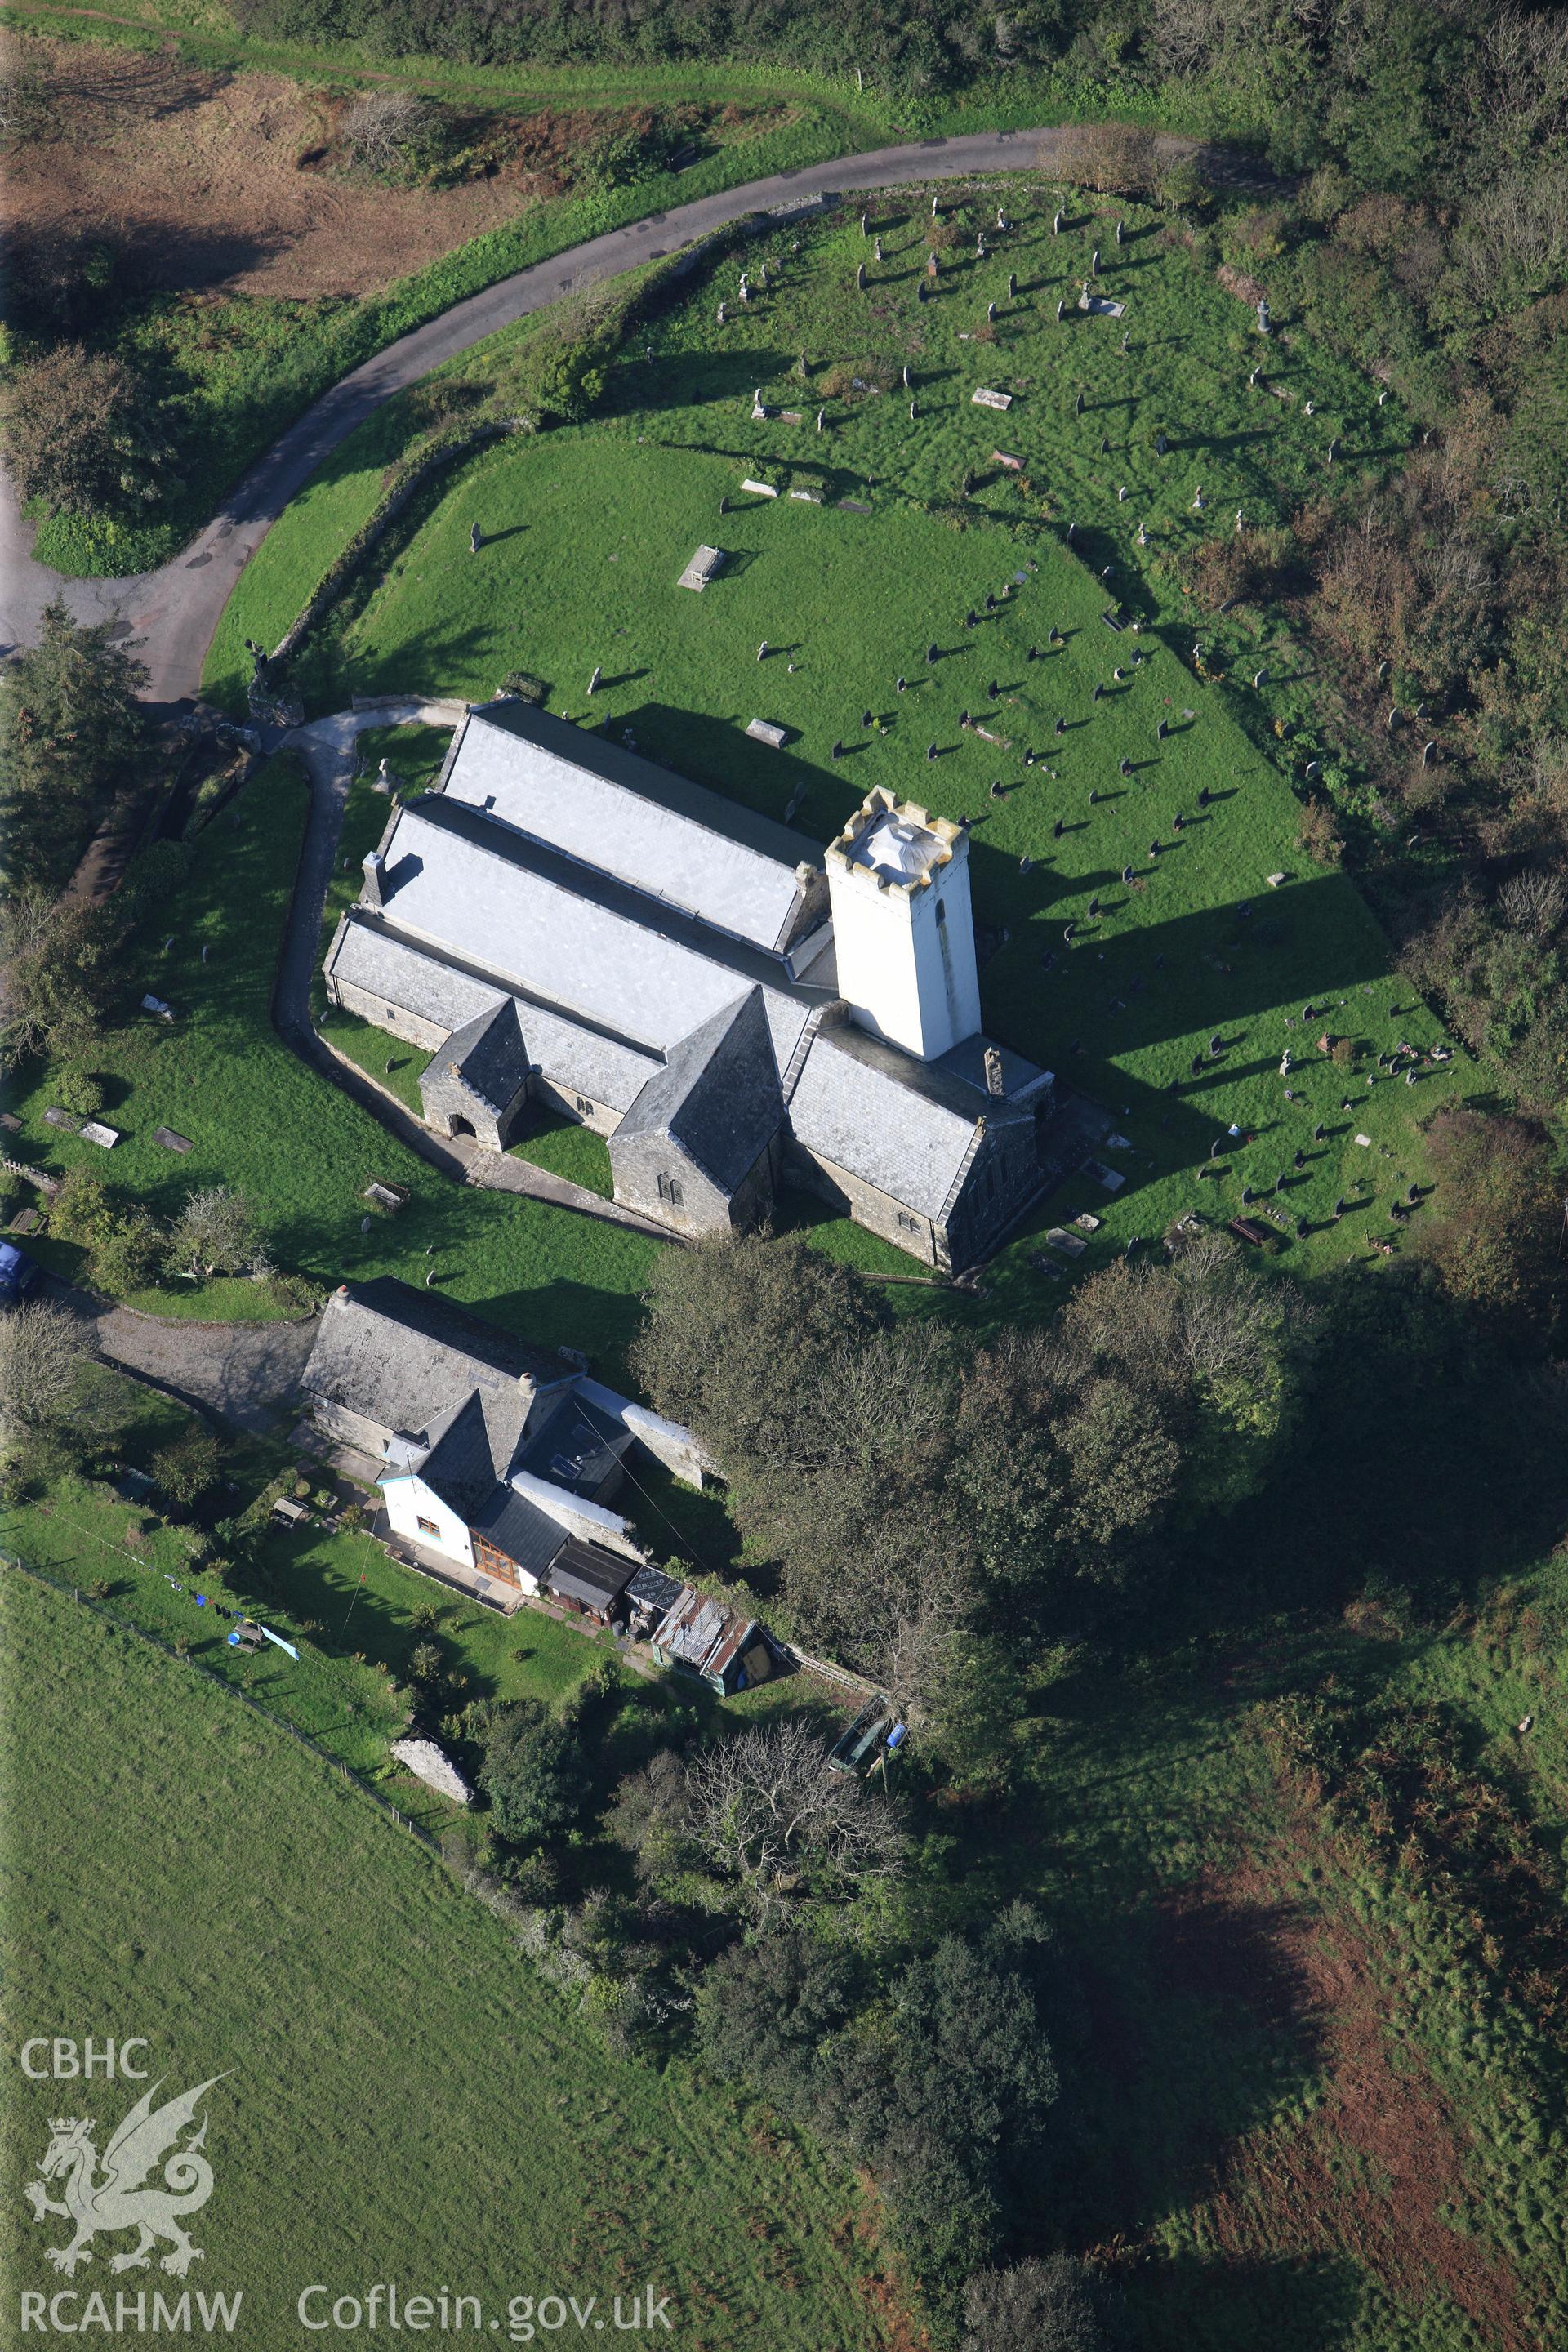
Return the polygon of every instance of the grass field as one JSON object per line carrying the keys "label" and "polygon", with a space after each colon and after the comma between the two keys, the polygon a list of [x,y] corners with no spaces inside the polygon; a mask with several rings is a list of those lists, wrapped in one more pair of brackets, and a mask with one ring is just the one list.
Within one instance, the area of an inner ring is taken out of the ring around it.
{"label": "grass field", "polygon": [[[147,2036],[149,2065],[173,2094],[216,2076],[207,2147],[216,2183],[195,2234],[205,2254],[189,2284],[245,2298],[231,2342],[268,2352],[300,2339],[295,2298],[314,2281],[340,2295],[396,2278],[405,2293],[477,2294],[508,2342],[510,2298],[564,2294],[666,2294],[679,2341],[712,2352],[746,2341],[816,2352],[882,2341],[863,2282],[876,2263],[857,2233],[854,2186],[685,2071],[620,2064],[439,1864],[305,1752],[221,1690],[16,1573],[1,1584],[13,1693],[25,1675],[27,1701],[7,1740],[9,1895],[5,1917],[11,2035]],[[44,2153],[63,2092],[49,2080],[16,2084],[9,2107],[5,2270],[16,2286],[48,2292],[63,2284],[43,2260],[60,2226],[34,2227],[18,2190]],[[90,2086],[100,2151],[135,2089],[100,2080]],[[106,2243],[78,2288],[104,2285]]]}
{"label": "grass field", "polygon": [[[259,770],[236,803],[201,834],[181,896],[177,931],[168,955],[150,954],[145,979],[176,1008],[174,1024],[139,1014],[107,1034],[98,1067],[105,1084],[105,1115],[124,1135],[111,1157],[43,1121],[53,1097],[48,1066],[32,1066],[13,1106],[23,1122],[12,1151],[58,1171],[78,1163],[164,1216],[175,1214],[191,1191],[215,1181],[239,1187],[252,1199],[278,1264],[321,1286],[389,1272],[419,1283],[434,1269],[446,1294],[545,1344],[583,1346],[613,1377],[633,1328],[654,1244],[634,1233],[514,1196],[460,1189],[401,1146],[282,1045],[268,1019],[274,969],[305,811],[305,782],[287,759]],[[226,1318],[239,1306],[267,1312],[268,1292],[253,1286],[170,1284],[132,1301],[153,1312]],[[413,1200],[396,1218],[374,1215],[363,1234],[364,1185],[374,1177],[408,1186]],[[71,1244],[44,1241],[37,1255],[62,1272],[77,1273],[81,1254]],[[188,1154],[164,1150],[153,1139],[160,1123],[192,1139]]]}
{"label": "grass field", "polygon": [[[1397,1087],[1377,1065],[1402,1038],[1425,1051],[1440,1029],[1391,975],[1387,945],[1347,875],[1312,866],[1297,845],[1316,682],[1250,607],[1205,629],[1200,677],[1180,562],[1206,533],[1278,520],[1303,497],[1395,458],[1405,424],[1340,363],[1256,336],[1250,316],[1131,206],[1121,249],[1111,212],[1077,207],[1056,236],[1050,204],[1015,194],[1022,224],[976,260],[972,206],[930,303],[914,300],[931,217],[911,201],[872,208],[886,257],[859,296],[852,273],[872,249],[852,221],[746,253],[755,280],[766,257],[773,287],[742,311],[725,264],[627,355],[602,422],[485,455],[431,496],[422,520],[300,664],[314,708],[339,707],[353,690],[487,693],[512,667],[544,678],[553,709],[634,736],[639,750],[749,801],[826,841],[867,789],[880,782],[972,824],[987,1024],[1110,1111],[1126,1139],[1118,1197],[1075,1178],[1048,1212],[1104,1214],[1084,1268],[1195,1205],[1232,1215],[1276,1187],[1289,1260],[1308,1269],[1364,1255],[1424,1165],[1416,1123],[1459,1083],[1453,1066]],[[305,511],[275,530],[225,615],[226,638],[283,622],[278,583],[327,544]],[[1039,1218],[994,1269],[986,1315],[1037,1310],[1052,1282],[1032,1265]],[[1109,289],[1130,299],[1127,354],[1116,321],[1054,312],[1099,243]],[[700,540],[726,548],[727,571],[700,598],[675,592],[674,576]],[[793,730],[783,754],[744,739],[757,714]],[[1005,420],[969,398],[981,383],[1016,393]],[[1353,814],[1359,784],[1326,759],[1327,785]],[[343,452],[341,494],[370,471],[365,452]],[[742,493],[746,476],[827,502]],[[1100,616],[1114,598],[1142,628],[1110,633]],[[1323,1033],[1352,1041],[1349,1067],[1318,1052]],[[752,419],[752,393],[804,420]],[[1246,381],[1258,355],[1287,400]],[[1024,457],[1022,477],[988,462],[997,446]],[[970,344],[994,299],[996,341]],[[1195,1181],[1216,1139],[1218,1181]]]}

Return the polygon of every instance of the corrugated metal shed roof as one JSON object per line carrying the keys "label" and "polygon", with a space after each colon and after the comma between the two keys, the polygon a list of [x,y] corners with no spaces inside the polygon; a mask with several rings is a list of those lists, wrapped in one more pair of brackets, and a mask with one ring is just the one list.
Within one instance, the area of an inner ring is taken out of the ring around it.
{"label": "corrugated metal shed roof", "polygon": [[573,1539],[566,1543],[555,1559],[550,1579],[551,1592],[601,1612],[621,1595],[630,1581],[637,1563]]}

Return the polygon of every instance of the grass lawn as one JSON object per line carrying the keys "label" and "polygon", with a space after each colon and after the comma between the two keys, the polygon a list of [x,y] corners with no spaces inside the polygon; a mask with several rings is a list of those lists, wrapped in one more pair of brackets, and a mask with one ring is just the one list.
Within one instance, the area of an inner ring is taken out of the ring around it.
{"label": "grass lawn", "polygon": [[[339,707],[353,690],[485,694],[514,667],[546,679],[552,709],[634,736],[639,749],[776,815],[798,794],[797,824],[825,841],[876,782],[973,822],[973,867],[987,1024],[1114,1115],[1121,1192],[1075,1177],[990,1273],[985,1318],[1037,1312],[1058,1286],[1033,1264],[1042,1224],[1089,1209],[1104,1218],[1080,1272],[1196,1205],[1229,1218],[1281,1179],[1285,1257],[1305,1270],[1363,1255],[1424,1163],[1416,1123],[1462,1081],[1457,1066],[1398,1086],[1376,1064],[1402,1038],[1425,1050],[1441,1031],[1392,977],[1387,943],[1348,876],[1311,866],[1296,845],[1315,684],[1253,609],[1205,628],[1201,677],[1174,557],[1209,531],[1279,519],[1306,495],[1394,460],[1405,426],[1350,369],[1296,342],[1270,340],[1135,207],[1119,250],[1111,214],[1079,205],[1058,238],[1051,204],[1010,195],[1023,223],[976,260],[972,209],[930,303],[914,301],[931,220],[915,202],[877,205],[886,261],[843,222],[747,251],[753,278],[767,257],[774,287],[743,311],[723,263],[618,371],[605,419],[487,454],[445,487],[419,528],[300,663],[314,707]],[[1055,313],[1097,242],[1110,289],[1129,298],[1129,352],[1115,320]],[[673,580],[700,540],[726,548],[727,572],[699,599]],[[742,494],[745,476],[823,491],[829,504]],[[800,405],[802,425],[751,418],[752,392]],[[755,714],[792,729],[783,753],[744,739]],[[1006,418],[970,401],[978,383],[1014,389]],[[1100,617],[1114,594],[1142,626],[1112,634]],[[1317,1051],[1323,1032],[1353,1041],[1349,1069]],[[1337,770],[1328,781],[1353,817],[1361,787]],[[988,462],[998,445],[1025,457],[1023,478]],[[974,343],[990,299],[1000,305],[994,344]],[[247,631],[248,572],[225,625]],[[1259,356],[1286,399],[1246,381]],[[909,364],[919,415],[911,425],[897,369]],[[1196,1181],[1217,1139],[1219,1181]],[[467,541],[477,519],[488,539],[477,562]],[[966,709],[997,740],[958,726]]]}
{"label": "grass lawn", "polygon": [[[137,1013],[109,1033],[100,1059],[109,1119],[124,1133],[111,1157],[43,1121],[53,1097],[48,1066],[30,1066],[14,1097],[22,1129],[10,1146],[16,1156],[59,1170],[79,1162],[163,1217],[175,1214],[191,1190],[217,1181],[242,1188],[255,1203],[277,1262],[321,1286],[386,1273],[421,1283],[432,1269],[447,1295],[543,1343],[584,1347],[605,1373],[617,1378],[655,1244],[636,1234],[518,1197],[458,1188],[393,1140],[372,1119],[295,1057],[279,1041],[268,1020],[273,971],[305,812],[306,786],[292,762],[280,759],[260,769],[235,804],[201,835],[181,897],[173,947],[133,950],[145,967],[129,975],[132,996],[150,985],[175,1007],[174,1024]],[[265,1312],[269,1294],[253,1285],[170,1285],[132,1301],[150,1310],[223,1317],[239,1304]],[[413,1199],[397,1217],[373,1216],[364,1233],[363,1187],[374,1177],[408,1186]],[[75,1246],[46,1242],[37,1254],[62,1272],[79,1270]],[[161,1123],[193,1140],[188,1154],[163,1150],[153,1138]]]}
{"label": "grass lawn", "polygon": [[[816,2351],[879,2343],[856,2190],[807,2148],[752,2125],[725,2088],[697,2084],[689,2070],[620,2063],[448,1874],[317,1760],[210,1684],[64,1599],[13,1574],[0,1583],[11,1660],[9,1899],[4,1918],[10,2032],[149,2036],[151,2067],[175,2092],[215,2076],[208,2147],[216,2185],[195,2234],[205,2255],[190,2284],[245,2297],[232,2343],[266,2352],[294,2339],[296,2297],[308,2283],[361,2295],[373,2279],[480,2297],[503,2342],[511,2296],[631,2294],[654,2282],[685,2345],[716,2352],[747,2342]],[[35,2227],[18,2190],[47,2147],[60,2086],[44,2079],[13,2098],[5,2261],[17,2286],[48,2292],[61,2284],[43,2258],[58,2235]],[[95,2091],[99,2148],[132,2097],[101,2081]]]}

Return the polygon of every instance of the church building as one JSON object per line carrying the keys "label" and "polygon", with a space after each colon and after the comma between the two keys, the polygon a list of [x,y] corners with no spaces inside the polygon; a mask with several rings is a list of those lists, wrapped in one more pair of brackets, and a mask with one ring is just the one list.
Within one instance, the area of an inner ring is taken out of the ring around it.
{"label": "church building", "polygon": [[966,829],[877,789],[826,849],[592,732],[510,698],[471,709],[431,791],[395,812],[325,960],[329,999],[432,1055],[420,1081],[424,1117],[436,1130],[504,1150],[533,1103],[578,1119],[606,1137],[617,1200],[682,1233],[700,1234],[764,1219],[784,1185],[804,1186],[930,1265],[957,1272],[988,1254],[1042,1188],[1038,1130],[1054,1100],[1053,1076],[982,1035]]}

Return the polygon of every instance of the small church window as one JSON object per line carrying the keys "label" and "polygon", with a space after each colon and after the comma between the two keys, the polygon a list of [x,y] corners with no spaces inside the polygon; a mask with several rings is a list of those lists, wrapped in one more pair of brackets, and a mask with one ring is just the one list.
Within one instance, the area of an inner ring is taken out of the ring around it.
{"label": "small church window", "polygon": [[683,1205],[683,1188],[679,1181],[660,1171],[657,1181],[658,1197],[674,1207]]}
{"label": "small church window", "polygon": [[906,1212],[897,1212],[897,1221],[900,1230],[911,1234],[921,1231],[920,1221]]}
{"label": "small church window", "polygon": [[594,1107],[591,1101],[578,1094],[575,1097],[575,1104],[577,1111],[584,1117],[588,1117],[592,1115]]}

